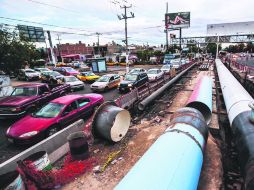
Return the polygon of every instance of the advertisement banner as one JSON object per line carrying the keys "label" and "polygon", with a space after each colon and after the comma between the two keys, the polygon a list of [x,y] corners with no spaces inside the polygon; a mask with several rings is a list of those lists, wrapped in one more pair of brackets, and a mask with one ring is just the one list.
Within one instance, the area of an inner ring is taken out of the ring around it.
{"label": "advertisement banner", "polygon": [[165,27],[166,29],[170,29],[185,28],[190,27],[190,12],[179,12],[177,13],[169,13],[165,14]]}

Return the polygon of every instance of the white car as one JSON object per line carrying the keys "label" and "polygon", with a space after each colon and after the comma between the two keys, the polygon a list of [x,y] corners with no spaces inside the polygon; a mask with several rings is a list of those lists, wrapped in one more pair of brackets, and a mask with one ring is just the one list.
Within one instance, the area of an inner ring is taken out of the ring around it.
{"label": "white car", "polygon": [[78,79],[74,76],[64,76],[62,79],[62,80],[64,84],[69,84],[72,90],[80,89],[84,89],[84,83]]}
{"label": "white car", "polygon": [[173,59],[171,62],[172,68],[176,68],[175,69],[179,68],[182,64],[182,63],[181,59]]}
{"label": "white car", "polygon": [[164,77],[164,72],[160,69],[154,68],[156,69],[149,69],[147,72],[148,77],[149,81],[155,81],[156,80]]}
{"label": "white car", "polygon": [[34,68],[35,71],[40,73],[44,72],[51,71],[49,68]]}
{"label": "white car", "polygon": [[163,65],[161,68],[162,71],[166,74],[170,73],[170,71],[172,67],[171,65],[167,64],[168,65]]}
{"label": "white car", "polygon": [[105,91],[115,87],[118,87],[119,83],[120,85],[121,80],[120,75],[116,74],[106,74],[108,75],[104,75],[97,80],[97,81],[90,85],[90,88],[95,91]]}
{"label": "white car", "polygon": [[33,80],[39,80],[40,76],[40,73],[35,71],[36,70],[30,69],[20,69],[18,75],[18,79],[20,80],[24,80],[28,81]]}
{"label": "white car", "polygon": [[129,73],[146,73],[146,70],[142,68],[136,68],[132,69]]}

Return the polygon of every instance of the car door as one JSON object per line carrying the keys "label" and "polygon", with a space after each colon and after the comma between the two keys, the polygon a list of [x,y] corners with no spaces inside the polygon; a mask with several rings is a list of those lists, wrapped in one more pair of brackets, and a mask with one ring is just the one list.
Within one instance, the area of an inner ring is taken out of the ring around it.
{"label": "car door", "polygon": [[71,124],[77,120],[79,119],[79,115],[77,102],[75,101],[72,102],[66,106],[66,107],[63,111],[61,115],[61,118],[59,119],[59,123],[62,128],[67,126]]}
{"label": "car door", "polygon": [[49,101],[50,99],[51,94],[50,93],[48,88],[46,87],[48,86],[42,85],[44,86],[40,86],[38,89],[38,95],[40,96],[39,105],[42,105]]}
{"label": "car door", "polygon": [[114,78],[114,87],[117,87],[120,82],[120,76],[119,75],[115,75]]}
{"label": "car door", "polygon": [[92,104],[91,100],[88,98],[81,98],[77,100],[78,110],[78,111],[80,118],[84,118],[90,116],[92,114],[94,107]]}
{"label": "car door", "polygon": [[109,80],[108,86],[109,88],[113,88],[114,86],[114,81],[115,83],[114,76],[111,76]]}

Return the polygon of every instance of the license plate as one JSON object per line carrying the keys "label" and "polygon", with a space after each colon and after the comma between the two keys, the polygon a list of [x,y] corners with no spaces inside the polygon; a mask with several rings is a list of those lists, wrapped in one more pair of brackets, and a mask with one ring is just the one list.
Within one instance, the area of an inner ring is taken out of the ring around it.
{"label": "license plate", "polygon": [[121,90],[125,90],[125,88],[121,88]]}
{"label": "license plate", "polygon": [[15,141],[12,139],[8,138],[8,140],[11,144],[12,143]]}

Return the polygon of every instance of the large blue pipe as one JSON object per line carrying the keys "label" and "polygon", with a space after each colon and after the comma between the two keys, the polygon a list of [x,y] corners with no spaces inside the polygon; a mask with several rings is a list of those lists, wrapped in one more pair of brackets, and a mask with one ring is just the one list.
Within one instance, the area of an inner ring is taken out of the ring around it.
{"label": "large blue pipe", "polygon": [[202,76],[198,81],[190,98],[189,99],[187,104],[186,107],[191,107],[196,109],[200,111],[203,115],[208,125],[210,123],[212,115],[212,81],[211,77],[207,76]]}
{"label": "large blue pipe", "polygon": [[172,118],[171,125],[156,141],[141,158],[124,178],[120,182],[115,188],[117,190],[130,190],[134,189],[143,190],[152,190],[156,189],[161,190],[196,190],[198,183],[203,161],[203,152],[204,152],[208,134],[208,130],[206,122],[202,114],[197,109],[184,107],[175,112]]}
{"label": "large blue pipe", "polygon": [[[179,109],[173,114],[171,123],[169,127],[156,141],[141,158],[115,188],[117,190],[127,190],[131,189],[148,190],[152,190],[156,189],[163,190],[193,190],[197,189],[198,183],[203,161],[203,154],[208,136],[208,132],[207,123],[209,122],[212,108],[212,91],[211,78],[207,77],[203,77],[195,87],[195,89],[191,97],[188,102],[187,107]],[[202,107],[208,108],[203,110]]]}

